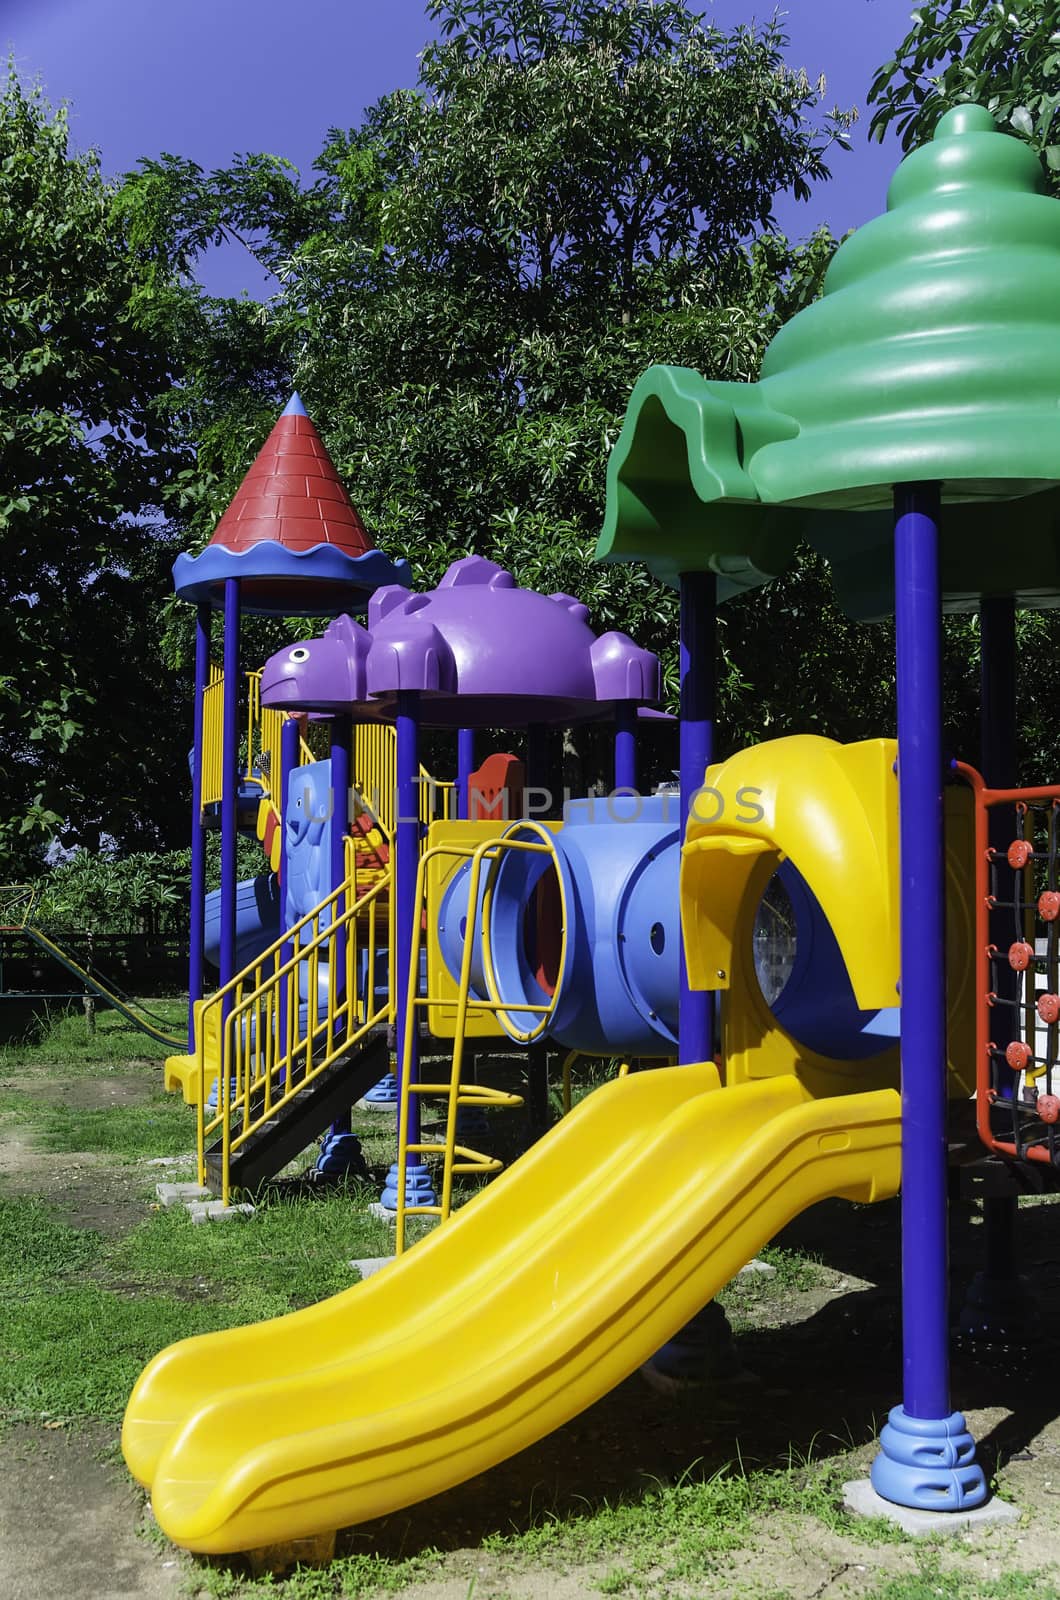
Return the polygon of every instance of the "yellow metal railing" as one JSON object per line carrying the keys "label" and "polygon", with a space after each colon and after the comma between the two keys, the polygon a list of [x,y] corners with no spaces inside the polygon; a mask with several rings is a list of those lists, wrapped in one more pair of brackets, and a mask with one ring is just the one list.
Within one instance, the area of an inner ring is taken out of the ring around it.
{"label": "yellow metal railing", "polygon": [[[389,984],[383,997],[376,999],[376,963],[383,948],[393,949],[395,905],[386,879],[355,898],[352,840],[347,840],[347,880],[202,1005],[196,1030],[199,1079],[198,1132],[199,1182],[206,1183],[206,1149],[220,1143],[222,1201],[227,1204],[231,1193],[231,1159],[258,1127],[278,1114],[341,1055],[356,1047],[372,1030],[393,1021],[394,1009]],[[207,1106],[208,1066],[203,1041],[211,1035],[220,1037],[216,1111],[211,1115]],[[207,1014],[216,1009],[212,1028]]]}
{"label": "yellow metal railing", "polygon": [[[499,867],[506,851],[546,854],[555,860],[555,845],[549,830],[534,822],[516,822],[500,836],[471,846],[445,842],[423,851],[418,868],[416,906],[423,906],[429,864],[437,856],[460,857],[469,862],[467,933],[462,951],[449,1081],[410,1083],[412,1046],[418,1011],[439,1004],[439,996],[417,994],[424,919],[416,915],[409,964],[410,981],[405,1021],[399,1112],[397,1171],[396,1250],[400,1255],[406,1247],[406,1218],[411,1215],[434,1215],[444,1222],[451,1213],[454,1175],[488,1174],[501,1169],[501,1161],[456,1142],[456,1124],[459,1107],[520,1106],[523,1097],[463,1081],[462,1074],[467,1018],[471,1010],[527,1014],[538,1019],[528,1030],[514,1030],[520,1043],[530,1043],[542,1036],[560,997],[560,986],[545,1003],[508,1003],[499,992],[491,941],[490,914]],[[407,1205],[404,1178],[409,1156],[442,1155],[442,1187],[439,1203]],[[411,1096],[443,1096],[447,1101],[445,1141],[409,1140]],[[471,965],[476,939],[481,939],[482,963],[487,997],[471,996]],[[558,873],[561,934],[557,970],[564,972],[568,918],[562,874]],[[487,870],[481,900],[479,894],[484,865]]]}

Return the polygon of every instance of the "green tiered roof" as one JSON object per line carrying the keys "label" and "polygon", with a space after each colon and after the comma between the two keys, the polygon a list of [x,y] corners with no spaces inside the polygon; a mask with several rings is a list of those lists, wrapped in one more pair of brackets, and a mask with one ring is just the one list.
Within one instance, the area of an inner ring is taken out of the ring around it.
{"label": "green tiered roof", "polygon": [[606,518],[596,555],[607,560],[643,560],[661,580],[674,583],[681,571],[715,571],[722,597],[767,581],[785,569],[800,538],[811,542],[829,559],[841,601],[853,616],[878,616],[892,609],[891,497],[895,482],[940,481],[943,496],[942,579],[949,607],[973,606],[982,595],[1011,594],[1028,604],[1060,604],[1060,202],[1048,195],[1039,162],[1024,142],[1000,132],[984,108],[967,104],[941,118],[933,140],[903,160],[890,186],[887,211],[844,242],[827,271],[822,298],[792,319],[770,343],[757,384],[710,382],[688,368],[652,367],[637,384],[609,466]]}

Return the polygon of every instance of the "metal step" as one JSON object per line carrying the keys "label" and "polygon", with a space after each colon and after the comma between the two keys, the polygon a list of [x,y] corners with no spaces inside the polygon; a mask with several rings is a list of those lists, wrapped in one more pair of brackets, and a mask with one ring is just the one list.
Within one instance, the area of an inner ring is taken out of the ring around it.
{"label": "metal step", "polygon": [[[265,1122],[261,1124],[229,1158],[230,1186],[253,1192],[290,1162],[332,1123],[344,1115],[359,1098],[386,1074],[390,1062],[385,1028],[371,1032],[357,1049],[336,1059]],[[205,1154],[206,1184],[214,1193],[221,1193],[223,1151],[220,1139]]]}

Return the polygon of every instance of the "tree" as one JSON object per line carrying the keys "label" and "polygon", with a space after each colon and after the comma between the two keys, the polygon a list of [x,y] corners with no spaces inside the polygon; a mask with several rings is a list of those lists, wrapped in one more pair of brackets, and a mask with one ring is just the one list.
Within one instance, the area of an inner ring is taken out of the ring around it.
{"label": "tree", "polygon": [[[0,531],[0,767],[5,803],[0,822],[0,872],[7,877],[31,864],[51,837],[97,845],[101,833],[148,844],[164,833],[166,812],[179,803],[184,757],[171,735],[182,687],[164,676],[153,648],[154,600],[162,593],[173,544],[158,519],[159,483],[180,464],[157,404],[173,380],[170,353],[152,325],[152,294],[158,285],[134,259],[95,157],[70,154],[65,112],[51,112],[38,91],[24,89],[11,70],[0,104]],[[146,733],[165,728],[170,744],[149,749]]]}
{"label": "tree", "polygon": [[[144,164],[123,191],[133,237],[151,258],[185,270],[210,238],[239,234],[278,273],[280,288],[257,327],[260,383],[243,409],[229,387],[218,406],[213,360],[190,362],[205,377],[193,425],[247,440],[239,463],[200,450],[201,506],[183,508],[190,539],[205,537],[285,396],[275,388],[284,357],[361,509],[384,547],[411,556],[419,582],[435,581],[451,558],[473,551],[504,561],[523,582],[582,594],[600,626],[622,626],[664,653],[674,683],[675,601],[639,570],[599,568],[591,558],[602,515],[606,460],[635,378],[653,360],[691,364],[716,377],[751,378],[772,331],[815,290],[835,244],[825,231],[797,250],[771,230],[774,197],[826,178],[829,147],[844,144],[848,117],[821,111],[822,88],[785,63],[779,25],[717,30],[674,0],[431,0],[441,39],[424,51],[418,90],[387,95],[356,129],[331,131],[311,188],[298,190],[275,158],[249,158],[208,176],[179,163]],[[202,299],[201,350],[236,328],[243,371],[256,359],[246,310]]]}
{"label": "tree", "polygon": [[1002,125],[1025,137],[1046,164],[1055,192],[1060,194],[1060,13],[1054,0],[931,0],[912,12],[913,25],[890,60],[875,74],[867,98],[876,107],[869,129],[879,140],[893,126],[906,151],[930,138],[942,113],[965,100],[985,104]]}

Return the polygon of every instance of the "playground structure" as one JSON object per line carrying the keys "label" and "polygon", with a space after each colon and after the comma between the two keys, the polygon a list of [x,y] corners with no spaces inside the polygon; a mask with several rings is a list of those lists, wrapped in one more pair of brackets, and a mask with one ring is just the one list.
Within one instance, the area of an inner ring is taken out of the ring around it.
{"label": "playground structure", "polygon": [[[325,1303],[261,1325],[182,1342],[150,1363],[129,1401],[122,1446],[166,1533],[194,1551],[227,1552],[319,1533],[378,1516],[458,1483],[541,1437],[651,1358],[788,1218],[827,1195],[875,1201],[902,1192],[904,1393],[883,1431],[871,1479],[883,1501],[949,1513],[977,1508],[989,1493],[972,1437],[949,1394],[946,1151],[965,1138],[962,1114],[974,1089],[981,1160],[1010,1182],[975,1303],[976,1332],[990,1337],[1019,1293],[1007,1226],[1021,1185],[1050,1186],[1058,1162],[1060,990],[1057,788],[1015,786],[1015,604],[1060,604],[1060,439],[1055,376],[1060,348],[1060,215],[1031,152],[972,105],[942,119],[934,140],[901,163],[883,215],[842,244],[821,297],[775,336],[756,384],[713,383],[686,369],[652,368],[638,383],[610,463],[601,559],[640,560],[681,591],[681,791],[673,827],[658,796],[634,823],[618,808],[599,833],[573,814],[544,823],[438,819],[425,829],[415,799],[419,727],[541,726],[601,700],[616,723],[616,788],[635,789],[635,708],[653,695],[649,663],[625,640],[582,694],[560,692],[561,653],[544,647],[499,691],[508,663],[487,649],[493,632],[518,638],[502,609],[518,591],[502,569],[473,564],[424,597],[390,584],[369,599],[366,626],[345,617],[267,664],[261,698],[288,711],[331,714],[331,789],[345,794],[353,718],[393,720],[396,794],[385,933],[391,977],[383,1004],[372,958],[383,942],[380,881],[360,895],[345,829],[331,830],[331,892],[246,974],[223,973],[215,1056],[222,1141],[245,1136],[248,1113],[297,1094],[297,1075],[341,1073],[384,1014],[397,1025],[400,1142],[391,1185],[398,1217],[446,1206],[454,1170],[485,1170],[455,1139],[457,1111],[481,1092],[462,1078],[461,1046],[474,1027],[532,1045],[554,1028],[570,1040],[678,1054],[681,1065],[631,1072],[598,1089],[506,1172],[386,1270]],[[843,605],[857,618],[896,614],[898,737],[846,746],[804,735],[713,760],[715,605],[782,573],[803,538],[829,558]],[[942,606],[979,608],[982,623],[983,773],[943,761],[939,655]],[[767,995],[755,971],[755,926],[767,896],[786,896],[796,929],[792,970]],[[442,1202],[428,1200],[418,1100],[431,1091],[449,1095]],[[419,1081],[420,1021],[453,1043],[448,1084]],[[235,732],[225,737],[222,810],[235,828]],[[1019,563],[996,536],[999,505],[1019,516]],[[558,715],[513,707],[529,682]],[[225,576],[225,617],[238,619],[238,578]],[[208,1076],[202,1039],[196,1042],[201,1120]],[[577,602],[534,596],[570,617]],[[469,739],[456,791],[464,809]],[[226,626],[226,684],[236,681]]]}

